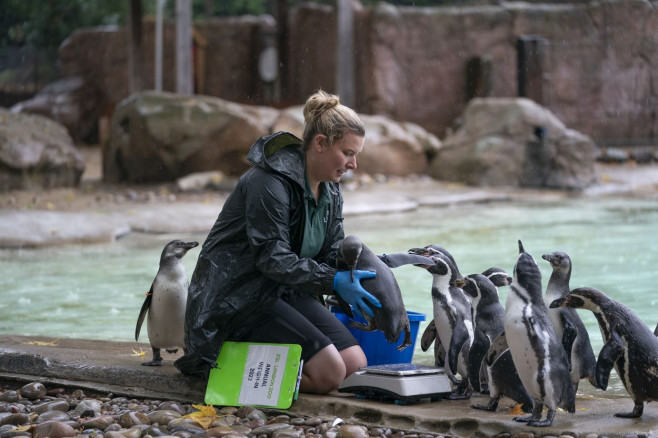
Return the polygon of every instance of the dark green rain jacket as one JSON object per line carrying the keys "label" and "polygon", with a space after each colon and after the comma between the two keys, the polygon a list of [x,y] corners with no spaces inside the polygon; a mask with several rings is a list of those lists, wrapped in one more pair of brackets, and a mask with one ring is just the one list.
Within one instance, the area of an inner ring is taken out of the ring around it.
{"label": "dark green rain jacket", "polygon": [[304,192],[305,182],[305,156],[300,139],[289,133],[280,132],[260,138],[250,149],[247,159],[254,165],[240,179],[236,187],[227,199],[220,214],[203,245],[190,283],[186,313],[185,330],[186,354],[175,362],[176,367],[185,374],[205,376],[218,356],[222,343],[229,338],[237,339],[244,335],[286,288],[315,296],[332,293],[338,247],[344,238],[342,211],[343,200],[338,183],[326,183],[332,199],[325,240],[316,259],[300,258],[305,220]]}

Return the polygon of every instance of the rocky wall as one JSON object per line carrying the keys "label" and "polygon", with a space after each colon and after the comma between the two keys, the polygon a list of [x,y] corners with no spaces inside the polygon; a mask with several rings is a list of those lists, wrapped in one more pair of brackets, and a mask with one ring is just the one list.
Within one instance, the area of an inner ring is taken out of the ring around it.
{"label": "rocky wall", "polygon": [[[474,58],[486,59],[490,66],[488,97],[518,97],[517,70],[517,40],[530,35],[542,38],[541,101],[537,102],[551,111],[569,127],[588,135],[598,142],[617,140],[651,141],[658,132],[658,81],[655,67],[658,63],[658,2],[654,0],[607,0],[594,2],[550,3],[505,2],[474,7],[396,7],[382,2],[371,8],[355,2],[356,98],[355,109],[360,113],[384,115],[400,121],[414,122],[442,138],[452,130],[468,103],[467,64]],[[278,101],[268,101],[268,92],[258,73],[258,59],[268,33],[272,35],[276,26],[271,16],[222,18],[194,24],[196,31],[205,43],[204,85],[201,93],[243,103],[282,106],[301,104],[317,88],[337,93],[336,64],[336,16],[334,7],[310,3],[301,3],[290,10],[287,55],[287,78],[281,78],[281,94]],[[111,114],[116,103],[130,94],[126,33],[121,29],[105,27],[81,30],[75,33],[61,46],[60,59],[64,75],[81,75],[101,90],[102,114]],[[154,22],[146,20],[140,58],[145,90],[153,87]],[[174,28],[170,22],[164,28],[164,91],[175,91]]]}

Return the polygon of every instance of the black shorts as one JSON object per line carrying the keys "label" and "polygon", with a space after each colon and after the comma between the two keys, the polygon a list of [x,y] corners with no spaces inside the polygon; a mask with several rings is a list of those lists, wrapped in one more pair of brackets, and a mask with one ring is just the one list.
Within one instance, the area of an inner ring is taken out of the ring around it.
{"label": "black shorts", "polygon": [[314,297],[303,295],[290,294],[285,299],[279,298],[263,316],[263,323],[256,327],[238,341],[243,341],[271,343],[298,344],[302,346],[302,360],[307,361],[318,352],[332,343],[340,351],[359,343],[343,323],[325,306]]}

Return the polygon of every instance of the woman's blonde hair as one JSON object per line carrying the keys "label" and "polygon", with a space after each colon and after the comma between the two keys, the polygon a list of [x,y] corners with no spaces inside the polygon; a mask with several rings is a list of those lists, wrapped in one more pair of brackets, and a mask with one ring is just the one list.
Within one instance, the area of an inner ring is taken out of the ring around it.
{"label": "woman's blonde hair", "polygon": [[321,134],[327,137],[330,146],[336,141],[341,140],[346,133],[351,133],[361,137],[365,136],[365,128],[362,121],[354,110],[340,103],[338,96],[318,90],[306,100],[303,112],[305,123],[303,138],[302,138],[305,149],[309,147],[315,135]]}

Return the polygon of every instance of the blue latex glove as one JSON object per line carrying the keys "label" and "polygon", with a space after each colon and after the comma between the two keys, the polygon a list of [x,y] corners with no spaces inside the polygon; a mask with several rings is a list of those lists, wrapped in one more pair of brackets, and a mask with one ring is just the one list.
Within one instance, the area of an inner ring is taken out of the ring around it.
{"label": "blue latex glove", "polygon": [[338,271],[335,275],[333,288],[344,301],[351,305],[353,312],[365,320],[363,312],[367,313],[369,316],[374,317],[374,313],[369,305],[380,308],[382,307],[378,299],[364,289],[361,285],[360,280],[364,279],[376,277],[376,272],[361,270],[355,270],[353,271]]}

